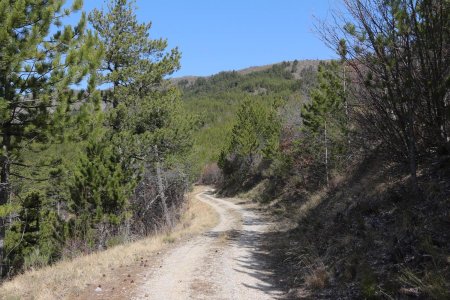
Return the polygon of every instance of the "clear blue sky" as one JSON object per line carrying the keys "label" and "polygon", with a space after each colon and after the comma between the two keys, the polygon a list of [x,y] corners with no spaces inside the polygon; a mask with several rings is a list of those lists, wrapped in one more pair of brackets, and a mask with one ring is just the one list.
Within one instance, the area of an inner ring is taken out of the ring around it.
{"label": "clear blue sky", "polygon": [[[208,0],[137,0],[137,14],[139,20],[147,22],[151,21],[153,25],[150,34],[152,38],[167,37],[170,48],[178,46],[182,53],[181,69],[173,77],[189,75],[209,75],[226,70],[236,70],[248,67],[269,64],[286,60],[303,59],[326,59],[336,57],[319,39],[313,31],[314,16],[325,19],[329,11],[338,5],[338,0]],[[95,8],[105,6],[104,1],[84,0],[84,10],[88,12]],[[71,21],[78,17],[72,16]]]}

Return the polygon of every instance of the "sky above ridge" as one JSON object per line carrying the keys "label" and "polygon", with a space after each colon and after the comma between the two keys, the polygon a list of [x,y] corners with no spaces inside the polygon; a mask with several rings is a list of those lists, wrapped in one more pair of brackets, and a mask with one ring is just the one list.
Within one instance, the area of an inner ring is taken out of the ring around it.
{"label": "sky above ridge", "polygon": [[[136,0],[138,21],[145,22],[152,22],[152,28],[149,35],[153,38],[168,38],[169,48],[178,47],[182,54],[181,69],[171,77],[177,77],[189,75],[205,76],[228,70],[237,70],[252,66],[259,66],[284,61],[298,59],[328,59],[336,57],[332,51],[325,46],[314,31],[314,18],[326,19],[332,9],[336,9],[341,1],[335,0],[216,0],[165,0]],[[95,8],[107,7],[104,1],[94,1],[84,0],[84,10],[88,12]],[[71,22],[75,22],[79,17],[79,13],[69,17]]]}

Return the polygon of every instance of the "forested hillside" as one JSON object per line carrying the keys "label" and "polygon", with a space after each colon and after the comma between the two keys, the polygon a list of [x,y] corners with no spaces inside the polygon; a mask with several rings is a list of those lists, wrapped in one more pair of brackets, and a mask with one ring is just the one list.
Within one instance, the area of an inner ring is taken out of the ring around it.
{"label": "forested hillside", "polygon": [[[201,127],[199,131],[194,134],[194,148],[192,154],[192,163],[196,173],[200,173],[205,166],[214,173],[214,168],[211,164],[217,162],[221,151],[227,143],[228,136],[236,119],[236,114],[240,105],[246,101],[256,102],[264,106],[276,105],[282,107],[289,108],[293,115],[298,114],[303,101],[309,97],[308,90],[316,80],[315,72],[320,61],[308,60],[302,61],[283,62],[260,68],[250,68],[245,70],[224,72],[208,77],[186,78],[175,79],[176,84],[181,88],[183,103],[187,110],[199,117]],[[286,115],[286,117],[295,121],[295,117]]]}

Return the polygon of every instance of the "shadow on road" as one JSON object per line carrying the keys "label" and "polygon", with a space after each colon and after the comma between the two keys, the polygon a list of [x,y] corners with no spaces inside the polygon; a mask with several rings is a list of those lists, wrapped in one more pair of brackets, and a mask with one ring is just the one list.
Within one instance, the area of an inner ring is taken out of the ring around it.
{"label": "shadow on road", "polygon": [[[257,230],[258,226],[265,226],[272,221],[255,208],[245,208],[245,210],[251,214],[244,214],[242,224],[244,229],[237,229],[220,232],[216,231],[209,232],[204,235],[214,238],[221,238],[225,237],[228,243],[247,250],[248,255],[241,257],[235,259],[239,267],[234,269],[236,272],[243,273],[258,279],[258,283],[254,285],[242,283],[245,287],[262,291],[275,299],[291,299],[287,296],[288,288],[285,278],[286,274],[286,264],[282,262],[284,256],[282,252],[283,247],[278,247],[286,242],[285,233],[274,231],[261,231]],[[233,203],[239,205],[247,204],[247,202]]]}

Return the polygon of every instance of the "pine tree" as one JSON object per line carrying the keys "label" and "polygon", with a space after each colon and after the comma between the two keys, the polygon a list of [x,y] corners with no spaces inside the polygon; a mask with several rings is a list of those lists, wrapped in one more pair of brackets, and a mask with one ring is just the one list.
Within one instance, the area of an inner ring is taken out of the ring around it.
{"label": "pine tree", "polygon": [[9,275],[20,272],[23,266],[27,268],[34,267],[42,267],[59,258],[63,240],[63,222],[46,197],[43,193],[37,191],[33,191],[26,194],[21,202],[17,220],[12,223],[10,229],[7,233],[5,247],[6,252],[5,261],[9,267]]}
{"label": "pine tree", "polygon": [[[154,40],[149,37],[150,23],[139,23],[136,17],[134,1],[116,0],[109,2],[105,11],[95,10],[90,14],[89,19],[104,45],[105,53],[98,75],[101,83],[110,88],[103,93],[103,99],[107,104],[105,121],[107,128],[102,129],[100,134],[94,134],[87,144],[88,154],[77,168],[77,173],[71,184],[73,202],[72,209],[79,218],[81,223],[89,219],[84,232],[94,229],[100,224],[106,223],[113,227],[110,231],[117,231],[119,226],[128,226],[130,213],[129,199],[134,187],[140,179],[146,168],[155,171],[156,163],[164,163],[168,157],[181,153],[188,148],[193,122],[182,113],[179,93],[176,89],[168,87],[164,77],[178,69],[180,55],[177,49],[166,51],[167,41],[162,39]],[[107,169],[111,174],[111,181],[107,182]],[[88,216],[91,211],[96,211],[96,216]]]}
{"label": "pine tree", "polygon": [[229,144],[226,149],[221,152],[219,159],[218,164],[228,179],[240,181],[255,175],[256,168],[263,160],[270,161],[278,154],[281,123],[277,113],[278,102],[267,105],[247,98],[241,105],[237,113],[235,125],[233,126]]}
{"label": "pine tree", "polygon": [[95,9],[89,16],[89,20],[93,27],[98,33],[101,40],[105,46],[105,56],[99,73],[100,81],[108,86],[112,85],[112,93],[106,93],[104,100],[111,103],[113,108],[117,108],[121,98],[116,94],[118,88],[125,87],[133,89],[133,93],[143,97],[160,84],[166,75],[171,74],[179,68],[180,54],[176,48],[166,53],[167,40],[161,39],[151,39],[149,33],[152,23],[138,23],[135,12],[135,0],[113,0],[108,2],[106,11]]}
{"label": "pine tree", "polygon": [[314,134],[318,139],[322,140],[322,150],[320,151],[323,155],[325,170],[325,179],[327,186],[329,183],[331,149],[336,149],[337,144],[342,142],[342,139],[346,132],[347,128],[347,121],[345,108],[346,102],[346,96],[344,90],[344,83],[341,76],[340,67],[335,61],[329,64],[321,63],[318,68],[318,86],[311,91],[311,102],[304,105],[302,109],[302,118],[305,129]]}
{"label": "pine tree", "polygon": [[261,155],[268,157],[277,150],[277,133],[279,133],[279,123],[275,121],[277,120],[276,110],[272,107],[267,107],[264,105],[247,99],[241,106],[237,114],[237,121],[232,131],[230,149],[236,153],[243,157],[248,157],[250,165],[256,155]]}
{"label": "pine tree", "polygon": [[[121,150],[118,154],[124,158],[122,162],[128,166],[137,165],[133,160],[138,159],[142,160],[152,152],[154,144],[158,144],[159,151],[172,153],[180,150],[188,144],[186,136],[181,137],[189,132],[193,122],[185,122],[187,118],[183,119],[177,114],[182,114],[180,105],[179,94],[176,89],[168,87],[164,77],[171,74],[179,68],[180,53],[177,48],[167,51],[167,41],[163,39],[151,39],[149,35],[152,23],[139,23],[136,17],[135,8],[135,1],[119,0],[113,0],[108,3],[105,11],[95,10],[88,16],[92,25],[97,31],[105,49],[105,54],[99,74],[102,83],[112,86],[110,90],[104,93],[104,100],[112,103],[112,108],[108,110],[108,121],[112,129],[110,140],[115,144],[116,150]],[[174,117],[179,121],[174,123]]]}
{"label": "pine tree", "polygon": [[[88,73],[97,68],[99,53],[96,48],[96,39],[90,32],[86,32],[86,18],[83,13],[78,26],[62,26],[61,19],[82,7],[82,1],[74,1],[71,8],[63,9],[64,1],[46,1],[28,0],[16,1],[0,0],[0,103],[1,145],[2,150],[0,158],[1,176],[0,206],[5,205],[9,202],[10,187],[10,176],[20,174],[10,174],[11,166],[17,163],[23,150],[33,141],[45,141],[48,132],[60,121],[65,122],[70,110],[71,104],[77,96],[68,88],[73,84],[81,83]],[[5,231],[5,215],[1,219],[0,240],[3,240]],[[3,266],[2,259],[3,248],[0,248],[0,265]],[[90,87],[96,76],[91,76],[88,83]]]}
{"label": "pine tree", "polygon": [[[107,235],[116,234],[118,226],[124,223],[129,216],[129,200],[139,174],[135,173],[133,168],[125,168],[121,163],[121,159],[114,150],[114,145],[108,140],[108,136],[105,133],[107,129],[102,127],[99,122],[90,135],[80,154],[80,159],[75,166],[73,175],[69,182],[69,188],[71,196],[71,201],[69,204],[69,209],[76,217],[70,228],[72,236],[84,240],[88,240],[93,245],[103,247],[105,244],[104,236],[100,237],[104,240],[97,239],[101,236],[98,228],[102,227],[103,233]],[[96,234],[92,233],[97,230]]]}

